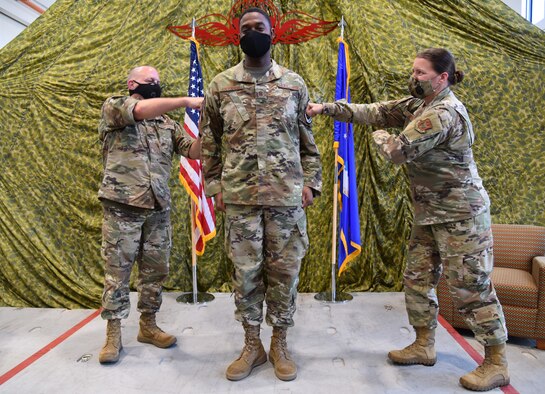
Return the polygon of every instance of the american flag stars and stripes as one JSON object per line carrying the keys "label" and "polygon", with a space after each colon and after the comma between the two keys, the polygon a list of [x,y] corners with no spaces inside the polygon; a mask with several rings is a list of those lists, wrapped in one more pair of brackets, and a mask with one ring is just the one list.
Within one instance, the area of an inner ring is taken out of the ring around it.
{"label": "american flag stars and stripes", "polygon": [[[179,178],[194,203],[195,210],[192,213],[194,219],[193,236],[195,252],[199,256],[204,253],[206,242],[216,235],[214,206],[212,199],[205,196],[202,175],[202,168],[200,160],[194,160],[181,157],[180,162],[180,171]],[[190,45],[190,59],[188,97],[204,97],[204,88],[202,72],[198,57],[198,45],[195,40],[191,40]],[[186,108],[184,119],[184,129],[191,137],[196,139],[199,135],[199,131],[198,127],[200,115],[200,111],[190,108]]]}

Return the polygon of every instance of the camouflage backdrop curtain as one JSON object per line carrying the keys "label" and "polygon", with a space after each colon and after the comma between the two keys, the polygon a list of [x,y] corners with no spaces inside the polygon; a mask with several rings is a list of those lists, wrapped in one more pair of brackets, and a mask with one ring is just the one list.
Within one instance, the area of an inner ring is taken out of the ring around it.
{"label": "camouflage backdrop curtain", "polygon": [[[166,26],[190,23],[192,17],[228,12],[232,1],[126,0],[60,0],[0,53],[0,305],[46,307],[99,307],[103,274],[100,252],[102,211],[96,195],[101,176],[101,150],[96,129],[102,102],[108,95],[125,93],[127,71],[135,65],[148,64],[158,67],[168,95],[182,95],[187,89],[189,44],[166,31]],[[478,167],[491,197],[494,222],[545,225],[545,141],[545,83],[545,35],[498,0],[451,0],[447,2],[420,0],[349,0],[277,1],[280,10],[298,9],[325,20],[346,19],[345,39],[350,46],[353,102],[368,102],[398,98],[407,94],[407,80],[416,51],[433,45],[451,48],[467,78],[455,91],[468,108],[478,137],[474,150]],[[341,291],[399,291],[412,219],[405,169],[386,163],[376,152],[366,127],[355,126],[355,138],[363,251],[337,282]],[[323,156],[325,193],[308,211],[311,248],[303,263],[299,290],[307,293],[329,289],[333,166],[332,121],[321,117],[315,121],[314,132]],[[301,45],[277,46],[273,51],[274,59],[305,77],[313,100],[332,100],[334,93],[338,31]],[[178,183],[175,165],[170,185],[173,192],[173,250],[167,290],[191,291],[191,267],[188,197]],[[220,214],[218,234],[199,261],[199,290],[204,291],[229,291],[232,267],[223,251],[222,218]],[[205,80],[241,60],[238,47],[200,48]],[[182,112],[173,115],[182,120]]]}

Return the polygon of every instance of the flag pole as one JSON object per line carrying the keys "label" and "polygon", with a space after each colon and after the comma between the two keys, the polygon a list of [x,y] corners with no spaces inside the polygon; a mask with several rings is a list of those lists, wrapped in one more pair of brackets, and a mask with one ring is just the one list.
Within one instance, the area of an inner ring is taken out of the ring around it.
{"label": "flag pole", "polygon": [[191,225],[192,265],[192,292],[183,293],[175,299],[177,302],[189,304],[201,304],[209,302],[215,299],[214,295],[204,292],[198,292],[197,283],[197,262],[196,245],[195,232],[194,230],[196,225],[195,222],[196,209],[195,202],[191,199],[191,203],[190,211]]}
{"label": "flag pole", "polygon": [[[195,203],[192,198],[190,198],[191,204],[190,208],[191,228],[192,272],[192,293],[183,293],[175,299],[176,301],[182,303],[195,304],[203,304],[211,301],[215,298],[212,294],[204,292],[199,293],[197,286],[197,260],[196,247],[197,245],[195,235],[195,226],[196,228],[195,217],[197,212]],[[196,22],[195,18],[192,18],[192,39],[195,40],[195,34]]]}
{"label": "flag pole", "polygon": [[345,303],[353,299],[353,295],[343,292],[336,293],[336,286],[337,260],[336,258],[337,246],[337,227],[338,205],[338,157],[338,144],[337,140],[334,144],[334,154],[335,158],[334,171],[333,200],[332,232],[332,243],[331,266],[331,292],[320,292],[315,295],[314,298],[319,301],[331,303]]}
{"label": "flag pole", "polygon": [[331,276],[332,280],[331,287],[331,302],[336,302],[336,268],[337,264],[336,257],[337,245],[336,247],[337,229],[338,203],[338,172],[337,168],[338,158],[338,142],[334,142],[334,155],[335,159],[334,170],[334,176],[333,199],[333,217],[332,224],[333,222],[332,235],[332,241]]}
{"label": "flag pole", "polygon": [[196,246],[195,231],[192,230],[195,228],[195,221],[196,209],[194,201],[191,198],[191,230],[192,228],[191,234],[192,256],[192,269],[193,299],[193,303],[199,302],[198,301],[197,278],[197,263]]}
{"label": "flag pole", "polygon": [[[332,244],[331,267],[331,293],[323,292],[317,293],[314,298],[319,301],[335,303],[344,303],[353,299],[352,294],[341,292],[338,295],[336,291],[337,255],[337,228],[338,206],[338,169],[339,155],[338,157],[339,142],[335,141],[333,146],[334,148],[334,169],[333,202],[332,233]],[[339,24],[341,31],[340,35],[341,39],[344,39],[344,28],[346,24],[344,20],[344,16],[342,16]]]}
{"label": "flag pole", "polygon": [[[195,227],[195,223],[196,207],[194,202],[191,198],[191,230],[192,228],[191,234],[192,256],[192,273],[193,295],[193,304],[198,302],[197,280],[197,276],[196,271],[197,265],[196,246],[195,231],[193,230]],[[192,18],[192,38],[195,39],[195,27],[196,25],[195,18]]]}

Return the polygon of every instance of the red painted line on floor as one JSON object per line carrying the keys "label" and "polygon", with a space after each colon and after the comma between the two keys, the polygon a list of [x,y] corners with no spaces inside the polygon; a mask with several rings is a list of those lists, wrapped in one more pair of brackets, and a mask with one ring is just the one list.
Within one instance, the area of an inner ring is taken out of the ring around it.
{"label": "red painted line on floor", "polygon": [[[466,341],[464,337],[460,334],[439,314],[438,319],[439,322],[447,331],[458,343],[479,365],[483,362],[484,358]],[[500,387],[500,388],[504,393],[509,394],[521,394],[511,385]]]}
{"label": "red painted line on floor", "polygon": [[23,370],[36,361],[48,352],[57,346],[76,332],[82,328],[98,316],[100,315],[101,309],[98,309],[90,315],[67,331],[35,353],[13,368],[1,376],[0,377],[0,385],[1,385],[10,379]]}

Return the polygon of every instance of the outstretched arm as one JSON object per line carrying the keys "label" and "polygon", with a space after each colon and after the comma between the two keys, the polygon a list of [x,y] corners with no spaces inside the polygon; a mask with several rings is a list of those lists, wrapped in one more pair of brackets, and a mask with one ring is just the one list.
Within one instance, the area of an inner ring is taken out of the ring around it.
{"label": "outstretched arm", "polygon": [[306,112],[309,117],[314,117],[319,114],[322,114],[323,110],[323,104],[315,103],[311,103],[309,102],[306,109]]}
{"label": "outstretched arm", "polygon": [[187,107],[195,109],[200,109],[203,101],[203,97],[181,97],[165,98],[162,97],[158,98],[152,98],[138,101],[133,110],[133,116],[136,121],[147,119],[151,119],[164,114],[167,112],[183,107]]}
{"label": "outstretched arm", "polygon": [[319,114],[327,115],[338,121],[350,123],[364,124],[385,127],[403,127],[406,117],[412,115],[407,109],[409,105],[412,105],[412,99],[405,99],[393,101],[380,102],[368,104],[359,104],[347,103],[344,99],[329,103],[318,104],[314,103],[309,103],[306,110],[307,116],[313,117]]}

